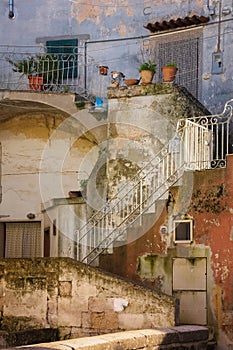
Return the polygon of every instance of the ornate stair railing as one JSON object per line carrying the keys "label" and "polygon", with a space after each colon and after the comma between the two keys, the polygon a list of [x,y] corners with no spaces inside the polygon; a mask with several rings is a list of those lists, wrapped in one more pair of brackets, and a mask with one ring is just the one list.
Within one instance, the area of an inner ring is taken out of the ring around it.
{"label": "ornate stair railing", "polygon": [[190,170],[199,170],[207,168],[226,167],[226,155],[233,152],[233,141],[230,134],[230,124],[232,120],[233,108],[233,99],[226,102],[223,112],[221,114],[202,116],[195,117],[179,120],[177,126],[177,132],[183,140],[186,156],[186,163]]}
{"label": "ornate stair railing", "polygon": [[82,228],[78,230],[79,260],[90,264],[96,260],[101,253],[111,247],[114,241],[123,239],[128,226],[134,222],[141,215],[145,212],[159,199],[167,192],[168,188],[176,183],[182,176],[184,169],[184,161],[183,146],[178,135],[167,145],[131,179],[121,188],[116,197],[112,198],[101,210],[94,214]]}
{"label": "ornate stair railing", "polygon": [[170,187],[177,183],[182,176],[185,170],[199,170],[225,166],[226,162],[226,154],[230,152],[229,134],[233,99],[226,103],[223,113],[218,115],[203,116],[179,120],[177,127],[177,133],[169,143],[129,181],[123,186],[116,196],[106,203],[102,209],[97,212],[88,220],[86,224],[77,231],[78,253],[78,260],[91,265],[104,251],[108,251],[112,246],[115,241],[125,239],[124,235],[131,224],[133,223],[167,192]]}

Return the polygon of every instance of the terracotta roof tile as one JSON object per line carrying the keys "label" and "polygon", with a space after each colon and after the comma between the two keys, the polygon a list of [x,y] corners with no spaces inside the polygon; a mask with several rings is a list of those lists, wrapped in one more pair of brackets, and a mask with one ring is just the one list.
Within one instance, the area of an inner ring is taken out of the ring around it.
{"label": "terracotta roof tile", "polygon": [[187,17],[189,16],[182,18],[172,19],[168,21],[163,20],[162,22],[149,23],[145,26],[144,27],[153,33],[161,31],[164,31],[174,29],[178,29],[184,27],[190,26],[203,24],[208,22],[209,21],[209,17],[193,15],[192,17]]}

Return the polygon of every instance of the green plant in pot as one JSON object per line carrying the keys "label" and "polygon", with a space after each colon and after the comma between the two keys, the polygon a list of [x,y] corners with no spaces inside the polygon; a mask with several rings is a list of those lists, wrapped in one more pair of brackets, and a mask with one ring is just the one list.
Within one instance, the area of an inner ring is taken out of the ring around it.
{"label": "green plant in pot", "polygon": [[157,65],[151,61],[150,60],[141,64],[138,70],[139,70],[141,77],[141,83],[144,84],[148,84],[152,83],[153,78],[156,71],[156,69]]}
{"label": "green plant in pot", "polygon": [[13,71],[20,73],[28,77],[29,81],[29,87],[33,90],[43,90],[46,86],[48,89],[51,84],[58,84],[62,77],[62,72],[59,68],[59,61],[57,56],[49,54],[42,55],[38,53],[37,55],[28,57],[24,59],[19,61],[14,61],[8,58],[8,62],[13,65]]}
{"label": "green plant in pot", "polygon": [[175,79],[176,73],[178,69],[176,63],[174,62],[170,62],[168,63],[162,67],[163,81],[164,82],[173,82]]}

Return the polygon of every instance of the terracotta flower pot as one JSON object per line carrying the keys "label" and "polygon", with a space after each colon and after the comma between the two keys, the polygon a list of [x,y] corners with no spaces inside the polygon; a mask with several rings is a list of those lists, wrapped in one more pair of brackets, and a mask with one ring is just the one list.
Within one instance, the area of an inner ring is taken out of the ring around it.
{"label": "terracotta flower pot", "polygon": [[152,82],[154,75],[154,71],[146,70],[142,70],[140,73],[141,77],[141,81],[142,85],[147,84],[153,83]]}
{"label": "terracotta flower pot", "polygon": [[102,75],[107,75],[108,73],[108,71],[109,67],[107,66],[99,66],[99,73]]}
{"label": "terracotta flower pot", "polygon": [[138,79],[124,79],[124,82],[127,86],[136,85],[140,82],[139,81]]}
{"label": "terracotta flower pot", "polygon": [[175,79],[176,73],[178,69],[177,68],[177,67],[168,66],[164,66],[163,68],[162,66],[163,81],[166,82],[173,82]]}
{"label": "terracotta flower pot", "polygon": [[32,90],[38,91],[43,90],[43,84],[44,86],[43,77],[41,76],[28,76],[29,84],[29,88]]}

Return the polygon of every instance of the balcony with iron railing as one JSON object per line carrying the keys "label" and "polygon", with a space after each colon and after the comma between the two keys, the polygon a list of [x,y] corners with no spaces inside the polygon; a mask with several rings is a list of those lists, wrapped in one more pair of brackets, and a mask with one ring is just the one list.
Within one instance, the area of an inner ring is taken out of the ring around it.
{"label": "balcony with iron railing", "polygon": [[77,94],[89,100],[93,99],[94,94],[98,95],[98,86],[94,90],[87,82],[87,76],[94,75],[94,80],[97,81],[98,73],[94,59],[84,53],[83,47],[51,47],[40,45],[42,46],[0,46],[0,90],[28,91],[44,93],[64,93],[69,92]]}

